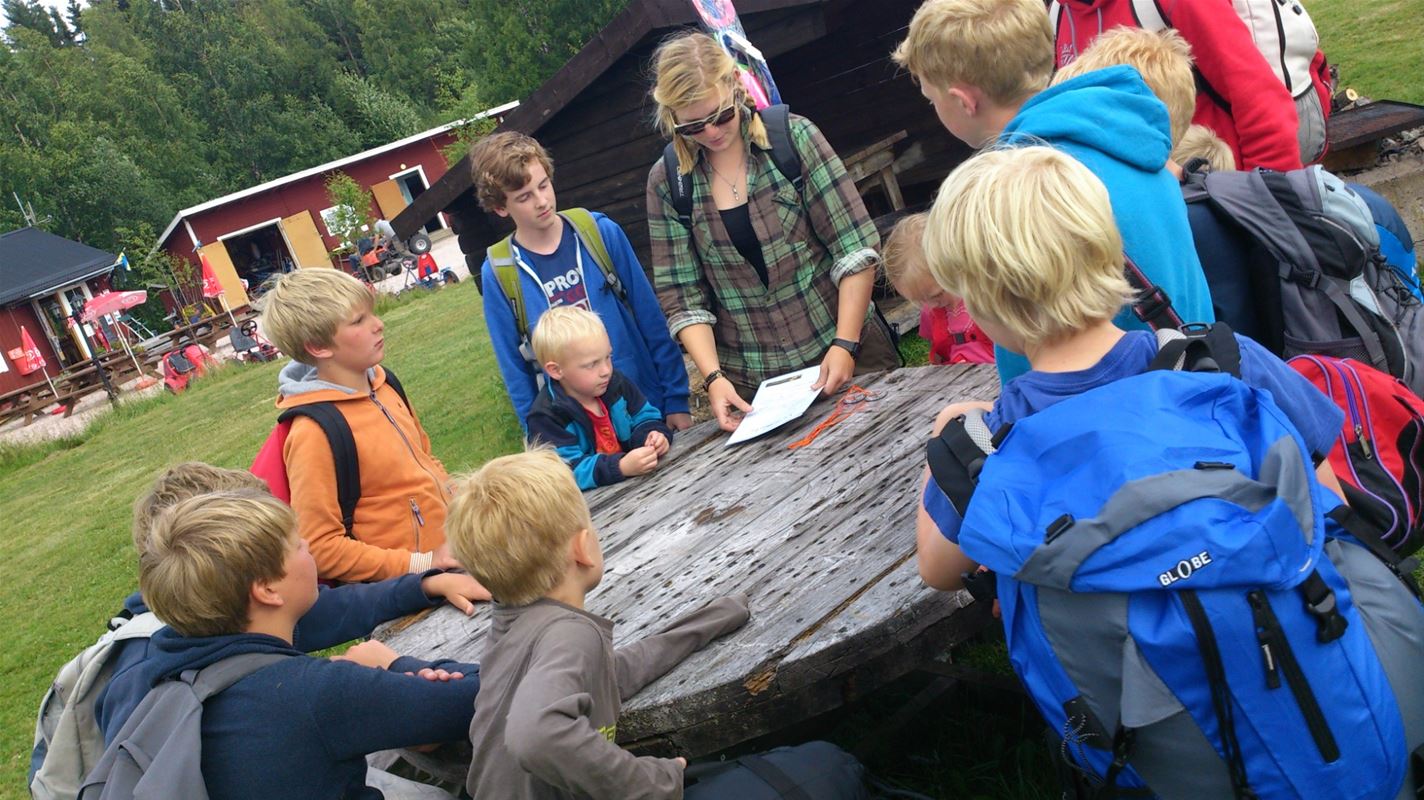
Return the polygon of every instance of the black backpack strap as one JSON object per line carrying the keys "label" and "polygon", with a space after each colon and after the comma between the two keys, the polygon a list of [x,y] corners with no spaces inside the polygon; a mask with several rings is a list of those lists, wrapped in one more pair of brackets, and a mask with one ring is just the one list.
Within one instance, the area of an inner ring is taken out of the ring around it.
{"label": "black backpack strap", "polygon": [[984,412],[980,409],[975,409],[950,421],[943,427],[939,435],[928,441],[926,455],[932,477],[963,519],[985,461],[995,450],[993,438],[983,420]]}
{"label": "black backpack strap", "polygon": [[1219,645],[1207,615],[1195,591],[1185,590],[1178,593],[1181,604],[1192,626],[1205,670],[1222,745],[1236,800],[1254,797],[1247,781],[1244,760],[1235,727],[1232,702],[1220,654]]}
{"label": "black backpack strap", "polygon": [[690,232],[692,225],[691,175],[681,175],[678,169],[678,159],[674,144],[670,142],[664,148],[662,161],[666,176],[671,201],[680,224]]}
{"label": "black backpack strap", "polygon": [[398,395],[407,408],[413,410],[402,384],[393,371],[383,365],[386,382]]}
{"label": "black backpack strap", "polygon": [[767,132],[773,162],[781,174],[793,183],[798,195],[802,193],[805,181],[802,161],[792,139],[789,118],[789,106],[785,104],[777,104],[765,108],[758,112]]}
{"label": "black backpack strap", "polygon": [[788,800],[813,800],[807,792],[792,779],[789,775],[774,764],[759,755],[749,754],[736,759],[745,767],[774,790],[781,799]]}
{"label": "black backpack strap", "polygon": [[[278,418],[279,423],[286,422],[300,416],[311,419],[321,427],[328,441],[332,453],[335,470],[338,500],[346,536],[353,538],[354,512],[361,495],[360,472],[355,441],[348,422],[332,402],[319,402],[297,406],[286,410]],[[397,388],[398,393],[404,398],[403,392]]]}
{"label": "black backpack strap", "polygon": [[1195,324],[1184,326],[1178,330],[1164,330],[1158,332],[1159,346],[1157,354],[1149,365],[1148,370],[1169,370],[1195,372],[1220,372],[1241,378],[1241,359],[1239,343],[1229,326],[1222,321],[1211,325]]}
{"label": "black backpack strap", "polygon": [[1125,276],[1132,287],[1137,293],[1137,298],[1132,307],[1134,314],[1152,329],[1179,328],[1185,324],[1172,306],[1171,298],[1145,275],[1130,257],[1124,253]]}
{"label": "black backpack strap", "polygon": [[1341,504],[1324,515],[1340,525],[1377,558],[1405,585],[1416,598],[1421,598],[1421,590],[1413,574],[1418,566],[1417,560],[1413,558],[1401,558],[1400,554],[1384,541],[1382,535],[1376,527],[1347,505]]}

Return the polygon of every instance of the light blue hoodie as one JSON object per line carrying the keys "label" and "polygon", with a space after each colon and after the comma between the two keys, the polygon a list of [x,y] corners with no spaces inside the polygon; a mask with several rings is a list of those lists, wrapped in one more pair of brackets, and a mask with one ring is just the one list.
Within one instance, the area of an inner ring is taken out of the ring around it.
{"label": "light blue hoodie", "polygon": [[[1000,140],[1018,144],[1045,143],[1066,152],[1088,168],[1105,184],[1127,253],[1151,281],[1165,291],[1178,315],[1186,322],[1215,322],[1211,297],[1196,251],[1178,180],[1165,167],[1171,148],[1168,112],[1132,67],[1116,66],[1082,75],[1045,90],[1029,100],[1004,130]],[[996,363],[1004,383],[1028,370],[1024,357],[996,347]],[[1127,307],[1113,321],[1125,330],[1147,328]]]}

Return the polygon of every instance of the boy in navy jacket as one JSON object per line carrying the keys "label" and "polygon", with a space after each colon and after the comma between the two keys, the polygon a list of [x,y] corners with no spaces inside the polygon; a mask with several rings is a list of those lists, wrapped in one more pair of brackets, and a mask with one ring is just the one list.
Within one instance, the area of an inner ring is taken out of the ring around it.
{"label": "boy in navy jacket", "polygon": [[241,654],[268,653],[289,656],[260,668],[205,701],[201,727],[201,769],[211,798],[358,798],[431,796],[432,790],[367,768],[366,755],[381,750],[462,739],[470,723],[479,682],[477,665],[402,658],[380,643],[368,642],[335,659],[310,658],[294,646],[297,622],[317,603],[317,570],[289,507],[264,492],[248,490],[200,495],[183,501],[157,516],[140,563],[140,589],[155,613],[169,624],[152,638],[158,681]]}
{"label": "boy in navy jacket", "polygon": [[[484,317],[498,365],[517,417],[529,431],[528,417],[538,393],[539,366],[528,359],[527,340],[547,309],[566,305],[584,308],[602,316],[614,348],[616,366],[666,418],[674,431],[690,427],[688,378],[681,350],[672,339],[663,312],[622,228],[605,215],[580,209],[558,212],[552,180],[554,165],[547,151],[533,138],[518,132],[503,132],[481,139],[471,150],[471,168],[480,207],[515,223],[515,232],[491,251],[508,249],[502,261],[516,273],[518,296],[508,295],[498,279],[496,265],[487,256],[481,269]],[[599,265],[599,257],[606,258],[619,286],[614,288]],[[523,314],[513,311],[517,301]]]}
{"label": "boy in navy jacket", "polygon": [[[319,651],[367,636],[381,623],[427,609],[447,600],[468,615],[473,613],[472,601],[489,599],[488,593],[466,574],[431,570],[369,584],[347,584],[332,588],[321,587],[312,608],[296,622],[292,645],[305,652]],[[150,490],[134,503],[133,540],[140,562],[148,549],[149,532],[155,518],[163,511],[190,497],[221,491],[248,490],[267,493],[266,483],[249,472],[222,468],[199,462],[185,462],[171,467],[158,476]],[[112,676],[95,701],[95,719],[106,743],[111,741],[149,690],[159,669],[151,639],[130,639],[117,643],[110,659]],[[141,593],[137,591],[124,601],[124,610],[134,617],[150,611]]]}
{"label": "boy in navy jacket", "polygon": [[528,419],[530,439],[551,445],[574,472],[579,487],[585,490],[651,472],[670,448],[672,434],[660,411],[647,401],[635,383],[613,368],[613,351],[605,327],[597,315],[578,307],[562,306],[547,310],[533,332],[533,351],[548,379],[533,403]]}

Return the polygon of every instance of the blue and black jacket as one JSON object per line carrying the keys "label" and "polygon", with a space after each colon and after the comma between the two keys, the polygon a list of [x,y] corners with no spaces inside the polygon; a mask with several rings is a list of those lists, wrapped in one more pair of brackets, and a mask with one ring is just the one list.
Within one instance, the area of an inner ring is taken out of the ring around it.
{"label": "blue and black jacket", "polygon": [[[558,381],[550,379],[534,400],[527,420],[530,439],[554,446],[559,456],[573,469],[579,487],[584,490],[616,483],[624,479],[619,467],[623,453],[598,455],[592,423],[583,407],[563,391]],[[607,389],[601,399],[606,407],[615,433],[623,452],[642,446],[649,432],[660,431],[671,441],[674,436],[665,423],[661,412],[647,401],[636,385],[619,371],[614,370]]]}

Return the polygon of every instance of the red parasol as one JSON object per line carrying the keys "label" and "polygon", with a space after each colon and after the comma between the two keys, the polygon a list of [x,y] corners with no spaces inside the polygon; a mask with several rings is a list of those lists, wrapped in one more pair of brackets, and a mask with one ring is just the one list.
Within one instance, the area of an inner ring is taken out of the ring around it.
{"label": "red parasol", "polygon": [[145,291],[122,291],[118,292],[106,291],[93,297],[86,301],[81,319],[85,322],[92,322],[105,315],[121,312],[142,304],[147,301],[147,295]]}
{"label": "red parasol", "polygon": [[45,367],[47,363],[41,352],[25,327],[20,325],[22,358],[15,364],[21,375],[28,375]]}
{"label": "red parasol", "polygon": [[214,298],[223,294],[223,289],[206,255],[200,251],[198,252],[202,274],[202,290],[204,298]]}

